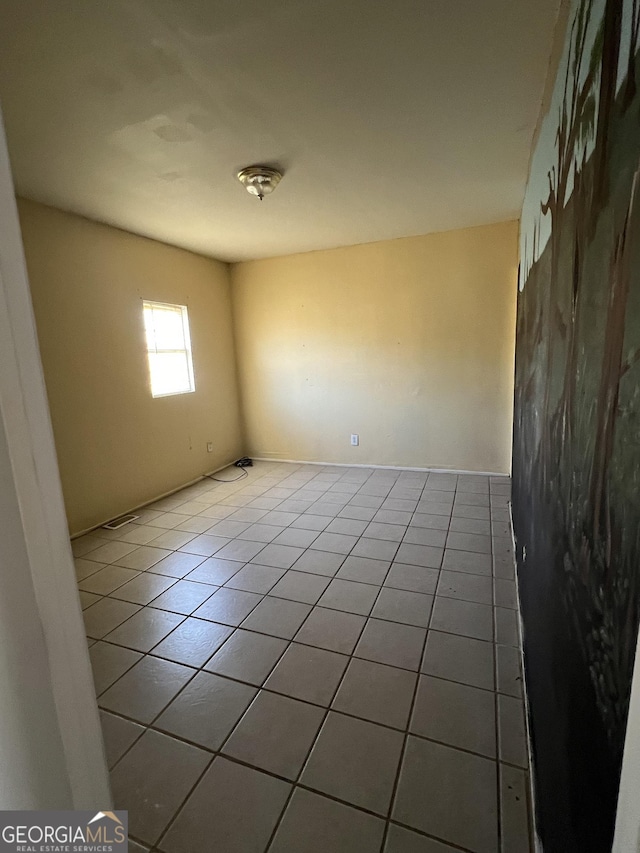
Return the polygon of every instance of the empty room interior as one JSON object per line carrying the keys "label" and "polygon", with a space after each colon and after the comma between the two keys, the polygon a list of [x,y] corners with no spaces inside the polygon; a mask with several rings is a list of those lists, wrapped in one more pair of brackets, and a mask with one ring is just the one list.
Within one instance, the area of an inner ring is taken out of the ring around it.
{"label": "empty room interior", "polygon": [[640,667],[634,668],[640,611],[640,213],[635,193],[640,174],[639,1],[629,0],[274,1],[238,0],[0,0],[0,497],[0,816],[7,850],[45,850],[19,846],[11,811],[90,814],[112,846],[85,849],[172,853],[640,853]]}

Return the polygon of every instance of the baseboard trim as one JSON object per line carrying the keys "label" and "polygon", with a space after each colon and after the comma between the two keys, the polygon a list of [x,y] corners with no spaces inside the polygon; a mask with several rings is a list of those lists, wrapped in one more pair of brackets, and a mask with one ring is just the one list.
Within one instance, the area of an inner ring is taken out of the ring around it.
{"label": "baseboard trim", "polygon": [[509,477],[510,474],[488,471],[477,471],[461,469],[434,468],[386,465],[355,463],[342,463],[327,461],[315,461],[267,457],[260,457],[254,456],[253,459],[258,461],[323,466],[328,466],[350,468],[369,468],[383,470],[409,471],[425,473],[462,474],[501,477]]}
{"label": "baseboard trim", "polygon": [[70,539],[74,540],[84,535],[100,528],[114,518],[131,513],[135,513],[136,510],[143,509],[153,503],[164,498],[169,497],[185,488],[194,485],[202,480],[231,466],[237,457],[233,460],[215,469],[205,473],[189,481],[183,483],[150,499],[144,503],[125,510],[119,513],[115,516],[111,516],[92,526],[70,535]]}

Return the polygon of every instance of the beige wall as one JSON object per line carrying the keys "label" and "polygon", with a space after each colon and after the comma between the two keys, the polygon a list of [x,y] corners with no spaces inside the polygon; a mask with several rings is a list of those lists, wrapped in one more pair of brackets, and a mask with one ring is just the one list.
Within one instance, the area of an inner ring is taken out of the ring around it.
{"label": "beige wall", "polygon": [[[242,447],[231,322],[228,267],[224,264],[27,201],[19,201],[19,210],[42,358],[70,529],[73,533],[104,521],[220,466],[239,455]],[[151,397],[144,339],[141,302],[144,298],[188,305],[196,386],[195,393],[155,399]],[[206,453],[206,441],[214,442],[214,453]]]}
{"label": "beige wall", "polygon": [[[465,469],[508,472],[510,464],[517,232],[516,222],[234,265],[230,274],[227,265],[21,199],[19,207],[37,325],[70,529],[74,533],[117,515],[224,464],[246,451],[256,456],[319,461]],[[196,383],[196,393],[155,399],[150,395],[140,302],[145,298],[188,305]],[[350,433],[360,434],[360,447],[350,447]],[[243,421],[239,409],[237,379],[242,390]],[[214,441],[214,453],[206,453],[206,442]],[[235,325],[237,374],[233,335]]]}
{"label": "beige wall", "polygon": [[[517,222],[507,223],[240,264],[232,267],[234,321],[248,452],[256,456],[347,463],[361,463],[506,472],[510,471],[517,262]],[[350,447],[350,433],[360,434],[360,447]]]}

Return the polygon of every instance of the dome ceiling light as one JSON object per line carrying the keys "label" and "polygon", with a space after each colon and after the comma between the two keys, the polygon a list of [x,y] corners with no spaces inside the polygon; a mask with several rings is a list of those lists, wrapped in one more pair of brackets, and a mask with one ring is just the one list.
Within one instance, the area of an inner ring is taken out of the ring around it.
{"label": "dome ceiling light", "polygon": [[271,194],[282,178],[282,173],[273,168],[265,166],[249,166],[238,172],[237,176],[239,180],[245,187],[248,192],[262,201],[265,196]]}

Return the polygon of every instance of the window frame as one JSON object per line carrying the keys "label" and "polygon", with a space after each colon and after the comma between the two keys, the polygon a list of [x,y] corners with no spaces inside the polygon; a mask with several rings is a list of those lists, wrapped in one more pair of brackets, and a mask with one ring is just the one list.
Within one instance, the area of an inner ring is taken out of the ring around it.
{"label": "window frame", "polygon": [[[145,345],[150,390],[153,399],[193,393],[196,391],[194,370],[192,346],[188,313],[188,306],[176,303],[168,303],[157,300],[142,299],[143,313],[142,317],[145,336]],[[158,348],[157,341],[154,340],[155,346],[152,350],[149,346],[149,337],[147,333],[146,313],[149,309],[153,312],[154,308],[163,309],[170,309],[177,314],[179,309],[181,314],[184,348]],[[154,393],[153,386],[153,372],[150,354],[165,354],[184,354],[186,358],[189,384],[188,388],[160,393]]]}

